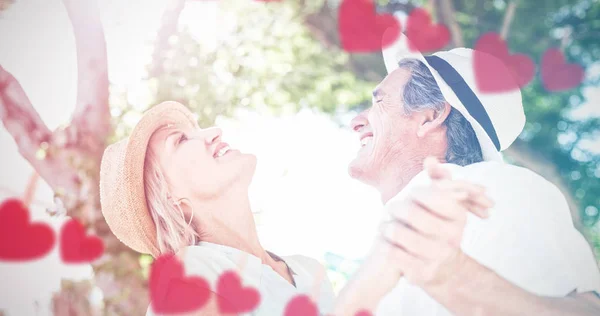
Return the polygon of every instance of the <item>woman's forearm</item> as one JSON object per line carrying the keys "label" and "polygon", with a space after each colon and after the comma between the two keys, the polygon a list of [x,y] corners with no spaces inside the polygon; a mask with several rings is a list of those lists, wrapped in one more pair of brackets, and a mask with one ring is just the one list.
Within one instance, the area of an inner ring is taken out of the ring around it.
{"label": "woman's forearm", "polygon": [[509,282],[469,257],[462,269],[447,282],[435,288],[425,289],[431,297],[447,308],[452,313],[458,315],[508,315],[558,315],[600,315],[598,306],[590,300],[580,297],[566,297],[558,298],[542,297],[528,292]]}
{"label": "woman's forearm", "polygon": [[371,258],[368,258],[361,266],[355,274],[349,281],[336,300],[332,314],[338,316],[352,316],[361,311],[368,311],[373,313],[379,302],[384,296],[396,286],[400,275],[393,270],[386,268],[384,263]]}

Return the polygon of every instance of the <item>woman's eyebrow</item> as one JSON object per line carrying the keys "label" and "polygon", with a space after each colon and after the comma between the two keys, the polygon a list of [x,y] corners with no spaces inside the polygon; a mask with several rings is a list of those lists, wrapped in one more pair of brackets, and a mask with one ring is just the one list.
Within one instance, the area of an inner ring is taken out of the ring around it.
{"label": "woman's eyebrow", "polygon": [[177,130],[173,130],[167,134],[164,139],[164,142],[166,146],[168,139],[169,141],[169,138],[175,135],[180,132]]}

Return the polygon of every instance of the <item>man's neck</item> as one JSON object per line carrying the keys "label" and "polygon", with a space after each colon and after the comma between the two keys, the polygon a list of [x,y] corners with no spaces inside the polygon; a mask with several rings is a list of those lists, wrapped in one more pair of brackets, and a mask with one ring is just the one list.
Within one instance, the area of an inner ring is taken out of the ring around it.
{"label": "man's neck", "polygon": [[419,173],[424,169],[421,165],[416,165],[411,168],[404,168],[402,172],[390,174],[390,176],[385,178],[381,180],[379,190],[381,197],[382,203],[385,204],[392,198],[405,188],[408,183]]}

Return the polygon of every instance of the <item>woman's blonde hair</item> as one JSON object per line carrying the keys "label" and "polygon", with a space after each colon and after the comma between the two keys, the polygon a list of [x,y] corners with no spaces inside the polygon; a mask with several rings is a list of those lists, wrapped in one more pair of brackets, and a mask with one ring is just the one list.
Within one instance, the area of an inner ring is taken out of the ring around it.
{"label": "woman's blonde hair", "polygon": [[149,148],[145,158],[144,173],[144,185],[146,197],[146,203],[157,230],[157,238],[158,248],[161,254],[175,253],[182,248],[190,245],[194,245],[200,237],[193,226],[186,219],[180,204],[171,198],[169,192],[167,182],[158,162],[157,155]]}

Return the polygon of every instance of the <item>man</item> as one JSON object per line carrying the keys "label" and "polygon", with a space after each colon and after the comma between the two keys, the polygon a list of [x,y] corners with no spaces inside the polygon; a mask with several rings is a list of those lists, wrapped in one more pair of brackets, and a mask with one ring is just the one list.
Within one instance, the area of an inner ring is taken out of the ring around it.
{"label": "man", "polygon": [[[334,315],[352,315],[360,309],[373,310],[380,315],[600,315],[600,274],[589,245],[573,225],[565,198],[555,186],[529,170],[503,163],[500,151],[506,149],[520,134],[525,123],[520,91],[514,83],[508,91],[483,93],[477,89],[472,49],[459,48],[425,57],[409,51],[406,37],[402,35],[396,43],[383,51],[388,75],[373,92],[373,106],[353,119],[352,127],[359,135],[362,147],[349,167],[351,176],[378,189],[391,219],[382,224],[381,235],[370,258],[357,273],[340,295]],[[440,211],[434,192],[427,192],[449,179],[482,185],[495,204],[481,206],[473,214],[452,210]],[[483,54],[477,56],[493,67],[497,80],[513,80],[509,71],[497,58]],[[426,160],[429,155],[449,164],[442,165]]]}

